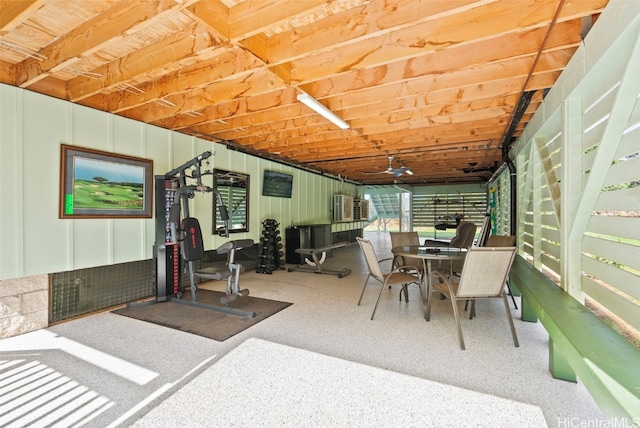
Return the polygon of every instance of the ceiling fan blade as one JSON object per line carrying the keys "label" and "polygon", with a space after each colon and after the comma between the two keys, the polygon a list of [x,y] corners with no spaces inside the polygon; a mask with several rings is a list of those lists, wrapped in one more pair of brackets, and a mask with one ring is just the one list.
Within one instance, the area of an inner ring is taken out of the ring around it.
{"label": "ceiling fan blade", "polygon": [[413,171],[408,167],[404,166],[401,166],[401,167],[397,169],[402,172],[404,174],[413,175]]}
{"label": "ceiling fan blade", "polygon": [[405,174],[412,175],[413,173],[409,168],[405,166],[401,166],[397,168],[393,168],[392,164],[394,157],[392,156],[388,156],[388,166],[386,170],[377,172],[361,172],[366,175],[373,174],[380,174],[384,173],[392,175],[395,177],[400,177]]}

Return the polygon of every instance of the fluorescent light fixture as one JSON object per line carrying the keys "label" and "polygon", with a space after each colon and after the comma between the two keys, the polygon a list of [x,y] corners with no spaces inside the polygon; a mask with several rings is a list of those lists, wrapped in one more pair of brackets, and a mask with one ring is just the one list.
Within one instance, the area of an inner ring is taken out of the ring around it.
{"label": "fluorescent light fixture", "polygon": [[305,93],[297,94],[297,99],[319,114],[321,115],[342,129],[347,129],[351,126],[326,107],[309,95]]}

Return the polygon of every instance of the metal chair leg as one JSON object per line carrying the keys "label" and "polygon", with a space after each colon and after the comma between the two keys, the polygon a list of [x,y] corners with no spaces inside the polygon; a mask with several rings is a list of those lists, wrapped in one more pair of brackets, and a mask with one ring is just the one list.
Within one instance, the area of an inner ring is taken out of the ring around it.
{"label": "metal chair leg", "polygon": [[506,296],[506,295],[503,294],[502,296],[504,304],[506,311],[506,313],[511,331],[515,347],[519,347],[519,343],[516,332],[513,320],[508,303]]}
{"label": "metal chair leg", "polygon": [[399,301],[402,301],[402,297],[403,293],[405,297],[405,302],[409,303],[408,302],[408,286],[407,284],[403,284],[399,292]]}
{"label": "metal chair leg", "polygon": [[508,279],[507,278],[506,285],[508,290],[508,294],[509,294],[511,298],[515,309],[518,309],[518,307],[516,303],[515,298],[510,287],[510,284]]}
{"label": "metal chair leg", "polygon": [[453,308],[454,316],[456,323],[457,332],[459,340],[459,343],[461,350],[465,350],[465,345],[461,326],[460,319],[457,306],[457,300],[454,298],[449,299],[451,300]]}
{"label": "metal chair leg", "polygon": [[362,288],[362,289],[359,300],[358,301],[358,307],[361,303],[361,302],[365,289],[370,277],[372,276],[368,275]]}

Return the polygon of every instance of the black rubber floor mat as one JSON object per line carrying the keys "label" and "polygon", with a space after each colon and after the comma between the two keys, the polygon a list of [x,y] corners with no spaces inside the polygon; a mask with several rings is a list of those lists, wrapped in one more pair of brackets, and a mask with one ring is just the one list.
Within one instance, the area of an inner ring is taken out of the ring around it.
{"label": "black rubber floor mat", "polygon": [[[113,313],[187,332],[209,338],[218,341],[223,341],[288,307],[291,303],[253,297],[249,295],[232,303],[231,308],[243,311],[256,313],[255,317],[235,315],[177,302],[173,300],[151,304],[126,307],[113,310]],[[215,306],[220,306],[220,297],[224,296],[224,293],[200,289],[198,293],[199,303]],[[188,290],[185,297],[190,297]]]}

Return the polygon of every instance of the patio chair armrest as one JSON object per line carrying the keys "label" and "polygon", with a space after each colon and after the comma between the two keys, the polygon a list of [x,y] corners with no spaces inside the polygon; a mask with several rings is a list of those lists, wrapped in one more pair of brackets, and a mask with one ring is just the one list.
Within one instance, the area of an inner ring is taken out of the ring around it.
{"label": "patio chair armrest", "polygon": [[391,258],[385,258],[377,260],[378,263],[380,264],[384,262],[391,262],[392,269],[393,267],[394,269],[395,259],[394,257],[389,257]]}
{"label": "patio chair armrest", "polygon": [[[451,298],[451,296],[455,296],[455,291],[453,286],[452,277],[448,271],[440,270],[436,269],[431,271],[432,278],[431,279],[431,284],[439,291]],[[446,285],[446,288],[432,280],[434,276],[436,276],[443,280]]]}
{"label": "patio chair armrest", "polygon": [[401,271],[405,271],[403,272],[410,271],[418,271],[418,269],[416,266],[412,265],[404,265],[400,266],[394,267],[392,272]]}

